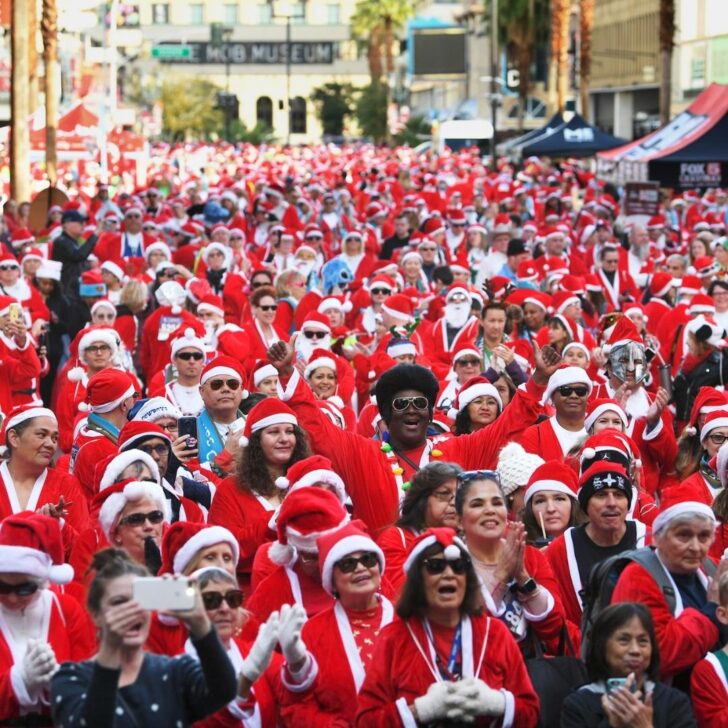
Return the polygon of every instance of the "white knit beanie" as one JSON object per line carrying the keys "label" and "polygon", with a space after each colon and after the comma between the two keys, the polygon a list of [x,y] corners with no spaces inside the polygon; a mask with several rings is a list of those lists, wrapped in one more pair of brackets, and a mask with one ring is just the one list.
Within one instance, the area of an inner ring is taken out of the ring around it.
{"label": "white knit beanie", "polygon": [[502,488],[506,497],[521,487],[526,486],[533,472],[545,462],[540,456],[528,452],[519,444],[511,441],[500,450],[497,466],[497,471],[500,476]]}

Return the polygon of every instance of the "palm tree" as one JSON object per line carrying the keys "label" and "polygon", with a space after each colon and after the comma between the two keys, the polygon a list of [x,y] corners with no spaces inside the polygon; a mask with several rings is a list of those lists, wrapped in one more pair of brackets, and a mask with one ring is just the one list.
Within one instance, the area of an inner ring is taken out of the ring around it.
{"label": "palm tree", "polygon": [[551,64],[556,76],[555,85],[558,111],[563,113],[568,89],[568,65],[569,23],[571,4],[570,0],[551,0]]}
{"label": "palm tree", "polygon": [[659,15],[659,41],[661,60],[661,78],[659,98],[660,120],[662,125],[668,124],[670,118],[671,86],[671,74],[672,52],[674,46],[675,22],[675,0],[660,0]]}
{"label": "palm tree", "polygon": [[43,53],[45,72],[45,100],[46,122],[46,171],[51,188],[55,186],[57,179],[57,155],[56,138],[58,115],[58,102],[59,92],[57,88],[58,50],[57,27],[57,11],[56,0],[43,0],[41,26],[41,30],[43,42]]}
{"label": "palm tree", "polygon": [[591,70],[591,40],[594,17],[594,12],[595,0],[580,0],[580,80],[581,114],[585,119],[589,120],[589,100],[588,95]]}

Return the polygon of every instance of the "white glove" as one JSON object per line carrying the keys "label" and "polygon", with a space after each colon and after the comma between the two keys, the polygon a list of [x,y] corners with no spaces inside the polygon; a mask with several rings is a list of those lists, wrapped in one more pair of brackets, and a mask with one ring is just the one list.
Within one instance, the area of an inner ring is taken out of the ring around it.
{"label": "white glove", "polygon": [[59,668],[52,648],[45,642],[33,639],[28,641],[28,645],[21,666],[21,676],[28,692],[31,695],[38,690],[47,688],[52,677]]}
{"label": "white glove", "polygon": [[[456,683],[448,682],[435,682],[430,685],[426,694],[415,699],[413,703],[417,713],[418,723],[429,723],[440,719],[452,717],[454,719],[458,718],[466,701],[456,694]],[[451,711],[455,711],[454,715],[450,716]]]}
{"label": "white glove", "polygon": [[472,717],[485,716],[497,717],[504,715],[506,704],[506,698],[502,691],[490,688],[483,680],[470,676],[455,684],[458,692],[465,700],[464,712]]}
{"label": "white glove", "polygon": [[306,620],[306,612],[299,604],[283,605],[280,611],[280,625],[279,640],[282,652],[288,665],[294,665],[302,661],[307,656],[307,649],[301,638],[301,632]]}
{"label": "white glove", "polygon": [[275,610],[265,623],[260,627],[254,643],[248,655],[245,659],[241,673],[251,683],[255,683],[270,664],[273,652],[277,643],[280,624],[279,613]]}

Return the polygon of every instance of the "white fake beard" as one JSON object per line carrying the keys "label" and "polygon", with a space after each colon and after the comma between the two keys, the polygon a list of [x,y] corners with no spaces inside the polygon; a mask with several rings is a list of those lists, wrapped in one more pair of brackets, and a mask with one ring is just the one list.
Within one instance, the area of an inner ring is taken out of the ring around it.
{"label": "white fake beard", "polygon": [[465,325],[470,315],[471,306],[467,303],[456,304],[452,303],[448,303],[445,307],[445,312],[444,317],[447,324],[452,327],[456,328],[460,328]]}
{"label": "white fake beard", "polygon": [[314,268],[315,264],[315,261],[297,261],[295,264],[295,269],[307,278]]}
{"label": "white fake beard", "polygon": [[294,346],[296,352],[301,354],[304,361],[308,362],[311,355],[315,349],[319,349],[330,350],[330,337],[328,336],[323,339],[308,339],[302,332],[296,337],[295,348]]}

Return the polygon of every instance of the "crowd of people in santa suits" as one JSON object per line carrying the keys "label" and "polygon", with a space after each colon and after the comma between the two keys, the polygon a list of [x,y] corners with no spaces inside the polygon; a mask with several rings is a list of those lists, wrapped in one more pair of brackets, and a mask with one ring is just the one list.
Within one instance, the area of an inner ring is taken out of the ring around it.
{"label": "crowd of people in santa suits", "polygon": [[[720,189],[667,194],[649,221],[629,219],[620,208],[620,193],[577,164],[554,165],[535,158],[489,171],[471,151],[417,157],[404,150],[309,148],[275,156],[222,146],[201,175],[169,165],[152,185],[137,190],[102,186],[50,211],[45,230],[29,230],[10,204],[0,261],[0,441],[0,723],[4,725],[396,726],[474,724],[500,726],[728,726],[728,362],[728,196]],[[147,611],[135,601],[134,581],[148,575],[190,579],[195,605],[186,611]],[[607,604],[591,615],[585,589],[601,563],[635,549],[655,567],[633,560],[618,573]],[[583,658],[583,679],[558,697],[536,680],[534,659]]]}

